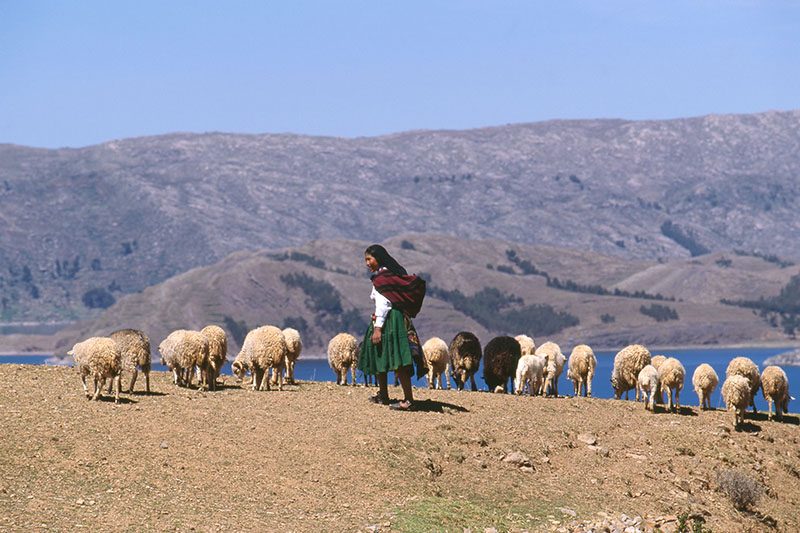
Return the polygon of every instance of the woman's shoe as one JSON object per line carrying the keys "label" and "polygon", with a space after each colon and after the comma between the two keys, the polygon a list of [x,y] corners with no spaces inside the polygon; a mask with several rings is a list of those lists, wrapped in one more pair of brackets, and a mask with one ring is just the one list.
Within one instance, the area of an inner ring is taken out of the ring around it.
{"label": "woman's shoe", "polygon": [[413,402],[406,400],[402,400],[402,401],[390,404],[389,408],[393,410],[405,411],[409,411],[413,410]]}
{"label": "woman's shoe", "polygon": [[389,405],[390,403],[389,399],[387,398],[381,398],[380,395],[375,395],[368,398],[368,401],[375,404],[385,405]]}

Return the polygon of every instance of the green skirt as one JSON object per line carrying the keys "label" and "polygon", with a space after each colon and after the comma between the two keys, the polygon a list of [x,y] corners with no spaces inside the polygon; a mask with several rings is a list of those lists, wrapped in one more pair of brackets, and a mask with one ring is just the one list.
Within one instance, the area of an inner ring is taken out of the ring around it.
{"label": "green skirt", "polygon": [[357,367],[367,375],[373,375],[395,370],[399,368],[409,366],[414,364],[412,349],[409,338],[411,332],[415,338],[416,334],[412,325],[407,329],[403,313],[392,308],[389,313],[382,329],[382,342],[377,345],[373,344],[371,339],[375,325],[371,322],[366,331],[359,354]]}

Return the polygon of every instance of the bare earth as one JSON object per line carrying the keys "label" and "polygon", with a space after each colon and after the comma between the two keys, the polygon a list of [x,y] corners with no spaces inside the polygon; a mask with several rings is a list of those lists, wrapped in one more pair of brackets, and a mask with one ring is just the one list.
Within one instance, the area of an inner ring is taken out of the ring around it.
{"label": "bare earth", "polygon": [[[733,415],[722,410],[699,412],[695,393],[685,388],[680,414],[650,413],[634,402],[566,397],[552,398],[416,389],[418,412],[395,412],[366,401],[375,388],[337,386],[331,383],[304,382],[281,391],[251,392],[228,380],[221,390],[205,393],[176,387],[167,373],[154,372],[151,376],[153,394],[124,394],[119,406],[107,397],[98,402],[86,401],[75,368],[0,364],[0,457],[0,531],[465,531],[578,531],[581,524],[624,515],[642,517],[641,530],[675,531],[684,512],[711,531],[800,531],[800,447],[797,414],[778,422],[750,414],[742,431],[731,431]],[[732,468],[743,470],[767,491],[751,509],[739,511],[717,489],[717,473]],[[518,451],[530,460],[530,469],[502,461]],[[141,375],[136,389],[145,386]]]}

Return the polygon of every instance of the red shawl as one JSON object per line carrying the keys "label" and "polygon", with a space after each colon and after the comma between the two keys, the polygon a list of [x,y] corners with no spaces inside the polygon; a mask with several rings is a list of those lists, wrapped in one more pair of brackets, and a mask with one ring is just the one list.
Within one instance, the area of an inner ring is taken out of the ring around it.
{"label": "red shawl", "polygon": [[426,284],[425,280],[416,275],[397,275],[386,269],[380,271],[372,277],[372,282],[375,289],[392,303],[392,307],[414,318],[420,311],[426,290]]}

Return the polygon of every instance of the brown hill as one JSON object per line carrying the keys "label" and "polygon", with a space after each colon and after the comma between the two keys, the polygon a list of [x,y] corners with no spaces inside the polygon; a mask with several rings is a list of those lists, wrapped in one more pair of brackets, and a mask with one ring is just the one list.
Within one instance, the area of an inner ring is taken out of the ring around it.
{"label": "brown hill", "polygon": [[[787,415],[781,423],[749,414],[741,431],[731,431],[732,414],[683,406],[676,415],[660,410],[653,415],[634,402],[564,397],[548,398],[450,391],[416,390],[418,412],[395,412],[365,401],[376,389],[304,382],[283,391],[251,392],[228,383],[220,391],[205,393],[175,387],[166,373],[153,372],[152,394],[123,395],[122,403],[86,401],[75,369],[0,364],[0,420],[5,434],[0,441],[0,529],[11,531],[379,531],[434,532],[495,529],[499,531],[579,531],[582,524],[638,523],[640,531],[676,531],[682,523],[689,531],[798,531],[800,496],[797,415]],[[738,511],[719,488],[731,487],[754,504]],[[746,483],[737,486],[725,477],[736,471]]]}

